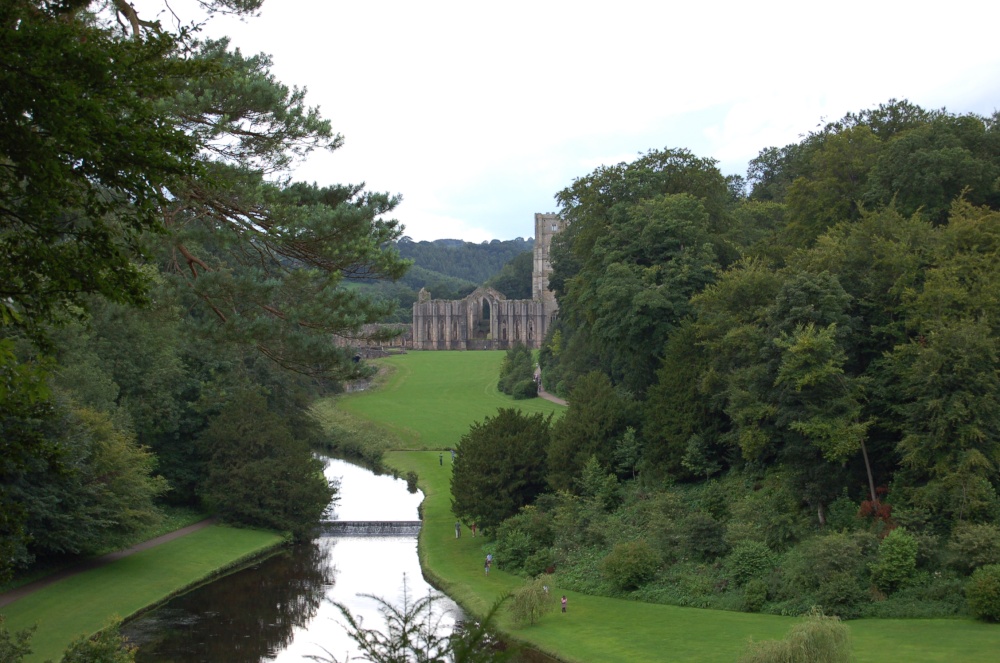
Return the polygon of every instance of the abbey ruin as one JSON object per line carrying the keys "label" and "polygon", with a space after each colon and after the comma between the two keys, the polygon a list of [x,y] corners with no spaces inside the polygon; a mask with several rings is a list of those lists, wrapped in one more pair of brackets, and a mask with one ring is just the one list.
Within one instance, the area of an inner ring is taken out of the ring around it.
{"label": "abbey ruin", "polygon": [[417,301],[413,306],[411,335],[405,347],[424,350],[504,350],[519,342],[533,348],[539,347],[557,313],[557,305],[554,295],[548,288],[548,280],[552,270],[549,253],[552,238],[565,228],[565,222],[558,215],[535,213],[535,236],[532,281],[532,300],[509,300],[502,294],[490,288],[480,287],[462,300],[434,300],[426,290],[421,290]]}

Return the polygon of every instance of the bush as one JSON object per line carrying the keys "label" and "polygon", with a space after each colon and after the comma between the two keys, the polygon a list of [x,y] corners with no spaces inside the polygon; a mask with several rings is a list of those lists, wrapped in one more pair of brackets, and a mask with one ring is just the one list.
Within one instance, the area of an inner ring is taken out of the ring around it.
{"label": "bush", "polygon": [[906,584],[916,574],[917,548],[917,542],[902,526],[891,531],[882,541],[879,546],[877,560],[869,565],[873,581],[880,590],[887,592],[891,592]]}
{"label": "bush", "polygon": [[660,557],[649,545],[644,539],[630,542],[616,544],[612,550],[604,559],[601,565],[603,575],[610,582],[622,590],[629,590],[636,589],[650,580],[654,577],[661,563]]}
{"label": "bush", "polygon": [[970,572],[979,567],[1000,563],[1000,528],[991,524],[977,524],[961,523],[955,527],[948,547],[952,566],[966,573]]}
{"label": "bush", "polygon": [[856,574],[848,572],[839,572],[833,574],[824,580],[816,589],[814,595],[818,604],[825,613],[846,619],[855,618],[860,616],[862,604],[868,600],[868,594]]}
{"label": "bush", "polygon": [[853,530],[858,528],[861,522],[858,516],[859,504],[845,494],[831,502],[827,511],[827,526],[830,530],[835,531]]}
{"label": "bush", "polygon": [[1000,622],[1000,563],[981,567],[974,572],[966,587],[966,596],[969,606],[970,614],[976,618],[986,621],[995,622]]}
{"label": "bush", "polygon": [[526,560],[536,551],[531,537],[520,529],[505,528],[501,526],[496,538],[496,556],[498,566],[508,572],[517,572],[522,571]]}
{"label": "bush", "polygon": [[136,648],[130,644],[120,633],[118,624],[114,623],[103,630],[91,637],[82,636],[73,642],[65,652],[61,662],[66,663],[134,663]]}
{"label": "bush", "polygon": [[766,581],[760,578],[752,578],[746,584],[744,588],[743,605],[743,609],[748,612],[758,612],[762,608],[768,597],[768,585]]}
{"label": "bush", "polygon": [[496,529],[496,553],[503,570],[516,572],[523,571],[531,575],[537,575],[551,565],[549,549],[554,541],[554,534],[550,515],[532,505],[522,508],[518,514],[507,519]]}
{"label": "bush", "polygon": [[775,564],[774,554],[764,543],[755,541],[743,541],[735,545],[725,562],[725,566],[729,576],[738,586],[742,586],[752,579],[761,577],[771,572]]}
{"label": "bush", "polygon": [[[506,353],[500,372],[498,383],[498,389],[503,393],[514,396],[514,398],[529,398],[537,396],[537,392],[533,378],[535,365],[531,349],[521,343],[515,343]],[[527,388],[524,383],[530,383],[530,388],[535,392],[530,396],[524,395],[518,396],[519,392],[524,393]]]}
{"label": "bush", "polygon": [[820,613],[813,613],[802,623],[795,625],[784,640],[752,642],[748,645],[748,650],[738,659],[738,663],[848,663],[851,659],[851,648],[849,630],[838,618],[825,616]]}
{"label": "bush", "polygon": [[683,522],[681,526],[685,535],[685,548],[688,553],[696,557],[710,561],[725,553],[728,548],[724,538],[725,529],[724,525],[712,517],[709,513],[702,511],[694,511]]}
{"label": "bush", "polygon": [[829,613],[844,617],[856,616],[859,605],[867,599],[864,586],[865,557],[863,547],[865,534],[836,533],[808,539],[787,554],[783,563],[783,580],[781,593],[787,598],[799,600],[807,593]]}
{"label": "bush", "polygon": [[521,400],[535,398],[538,396],[537,383],[532,379],[518,381],[513,386],[510,395],[516,400]]}
{"label": "bush", "polygon": [[11,634],[4,624],[5,619],[5,615],[0,615],[0,661],[7,663],[18,663],[25,657],[32,653],[30,641],[36,628],[36,626],[20,631]]}

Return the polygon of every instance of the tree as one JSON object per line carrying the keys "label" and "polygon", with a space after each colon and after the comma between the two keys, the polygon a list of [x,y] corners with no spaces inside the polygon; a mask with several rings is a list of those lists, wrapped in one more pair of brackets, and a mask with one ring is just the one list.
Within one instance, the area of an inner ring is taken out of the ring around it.
{"label": "tree", "polygon": [[53,445],[56,462],[44,457],[38,457],[24,463],[18,472],[7,478],[7,489],[25,513],[25,530],[29,541],[17,560],[24,566],[36,556],[44,557],[93,553],[114,542],[117,537],[126,536],[156,522],[160,516],[153,501],[168,489],[164,479],[153,474],[155,460],[149,451],[139,446],[130,432],[117,428],[106,414],[58,402],[48,416],[22,422],[22,426],[35,428],[46,441]]}
{"label": "tree", "polygon": [[533,625],[546,613],[554,609],[555,604],[547,583],[551,581],[542,576],[529,580],[511,594],[509,608],[515,625],[521,627]]}
{"label": "tree", "polygon": [[15,0],[0,7],[0,58],[0,104],[3,119],[0,134],[0,216],[4,230],[0,237],[0,302],[17,313],[16,324],[37,336],[44,325],[87,310],[82,295],[94,292],[114,301],[136,304],[144,302],[147,279],[134,261],[142,234],[162,228],[161,208],[167,187],[185,175],[195,174],[198,146],[194,137],[181,129],[177,118],[162,113],[162,100],[172,95],[178,80],[206,73],[200,65],[177,56],[182,46],[178,35],[152,30],[134,38],[121,38],[109,27],[76,14],[92,2],[55,3]]}
{"label": "tree", "polygon": [[547,419],[539,413],[532,415],[522,414],[519,410],[503,408],[494,416],[473,424],[469,431],[460,439],[451,479],[452,511],[459,519],[475,523],[487,534],[494,532],[503,520],[516,514],[520,508],[533,502],[546,488],[546,452],[549,442],[551,414]]}
{"label": "tree", "polygon": [[258,392],[243,393],[227,405],[201,436],[201,442],[213,450],[203,494],[206,503],[228,521],[253,526],[289,531],[299,538],[304,537],[315,525],[337,491],[324,477],[322,463],[311,455],[306,442],[292,434],[283,418],[270,411],[264,398]]}
{"label": "tree", "polygon": [[559,301],[561,330],[565,352],[554,358],[554,367],[568,386],[596,367],[640,397],[651,384],[666,338],[689,311],[688,298],[712,280],[717,263],[717,250],[732,200],[726,181],[710,159],[699,159],[686,150],[653,150],[630,163],[600,168],[558,193],[562,215],[571,225],[554,240],[551,255],[554,269],[549,281]]}
{"label": "tree", "polygon": [[486,281],[485,285],[501,292],[510,299],[532,299],[532,288],[533,252],[527,251],[518,255],[505,264],[497,274]]}
{"label": "tree", "polygon": [[605,374],[598,372],[593,372],[580,379],[571,395],[569,408],[565,415],[557,421],[552,430],[552,442],[548,449],[548,480],[553,489],[576,490],[575,480],[580,474],[590,458],[594,456],[603,469],[614,467],[614,440],[625,434],[633,416],[634,403],[617,392]]}
{"label": "tree", "polygon": [[520,399],[537,396],[537,389],[534,379],[535,363],[531,349],[518,341],[507,351],[501,367],[498,387],[501,392],[512,396],[516,399]]}

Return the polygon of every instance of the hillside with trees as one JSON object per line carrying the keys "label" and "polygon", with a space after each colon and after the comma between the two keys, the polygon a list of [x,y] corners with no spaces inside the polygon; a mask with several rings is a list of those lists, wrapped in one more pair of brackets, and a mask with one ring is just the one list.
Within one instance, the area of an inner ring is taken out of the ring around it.
{"label": "hillside with trees", "polygon": [[[322,432],[308,411],[316,397],[372,370],[329,341],[332,336],[355,337],[362,326],[390,315],[395,303],[359,291],[352,283],[399,279],[409,266],[393,245],[402,229],[390,216],[400,198],[351,184],[320,186],[289,181],[290,167],[313,150],[336,150],[343,140],[305,99],[305,90],[285,86],[271,74],[268,56],[243,54],[224,41],[200,40],[191,28],[141,15],[126,1],[55,3],[15,0],[0,6],[0,163],[0,497],[0,580],[117,548],[154,529],[166,510],[178,508],[218,514],[227,522],[306,535],[335,494],[311,448]],[[200,4],[211,12],[254,13],[261,0],[216,0]]]}
{"label": "hillside with trees", "polygon": [[1000,119],[925,110],[905,101],[893,101],[828,124],[792,145],[762,150],[744,178],[722,176],[714,162],[681,149],[653,150],[630,163],[598,168],[558,193],[562,214],[572,225],[554,241],[552,283],[561,313],[540,354],[544,386],[570,399],[569,413],[552,425],[547,453],[536,458],[549,489],[493,530],[497,558],[508,568],[531,574],[555,566],[560,584],[584,591],[692,606],[798,614],[815,605],[842,617],[977,615],[992,619],[979,600],[1000,574],[1000,445],[997,290],[1000,284]]}
{"label": "hillside with trees", "polygon": [[412,307],[421,289],[426,289],[434,299],[454,300],[463,298],[482,285],[493,287],[512,299],[531,299],[532,239],[494,240],[478,244],[450,239],[416,242],[407,237],[402,237],[393,245],[401,257],[412,262],[412,267],[396,282],[373,280],[364,284],[367,291],[388,302],[395,302],[396,308],[390,316],[383,318],[383,322],[409,323],[412,318]]}

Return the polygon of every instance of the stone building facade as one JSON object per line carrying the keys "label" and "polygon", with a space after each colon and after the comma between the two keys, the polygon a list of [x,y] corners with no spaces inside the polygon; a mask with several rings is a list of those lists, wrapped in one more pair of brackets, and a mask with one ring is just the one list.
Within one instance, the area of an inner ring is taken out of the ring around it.
{"label": "stone building facade", "polygon": [[481,287],[462,300],[434,300],[426,290],[421,290],[418,301],[414,303],[410,347],[425,350],[478,350],[507,349],[519,342],[533,348],[538,348],[557,314],[557,305],[554,295],[548,288],[548,279],[552,270],[549,254],[552,238],[565,228],[565,222],[554,214],[536,214],[531,300],[509,300],[502,294],[490,288]]}

